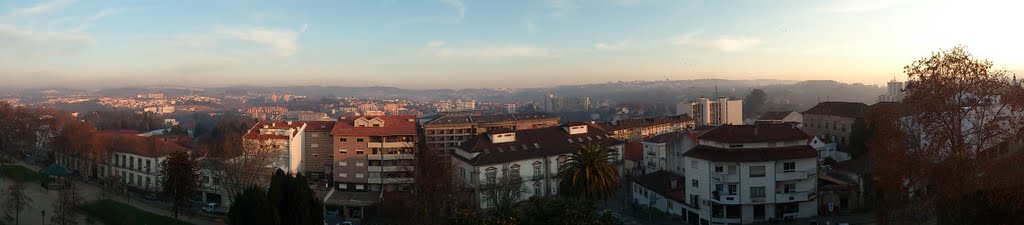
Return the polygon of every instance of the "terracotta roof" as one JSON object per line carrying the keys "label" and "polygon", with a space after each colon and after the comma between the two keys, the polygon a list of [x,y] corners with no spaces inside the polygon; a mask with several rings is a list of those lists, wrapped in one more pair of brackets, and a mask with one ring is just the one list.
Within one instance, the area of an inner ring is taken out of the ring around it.
{"label": "terracotta roof", "polygon": [[760,116],[757,120],[782,120],[789,116],[791,114],[796,112],[792,111],[776,111],[774,112],[767,112]]}
{"label": "terracotta roof", "polygon": [[558,115],[536,112],[530,112],[532,113],[510,114],[482,115],[454,115],[442,116],[427,122],[423,125],[429,126],[434,125],[462,124],[503,122],[524,120],[541,119],[558,119]]}
{"label": "terracotta roof", "polygon": [[664,143],[673,142],[689,136],[689,132],[682,132],[678,131],[676,132],[672,132],[666,133],[649,138],[650,139],[643,141],[645,142],[658,143]]}
{"label": "terracotta roof", "polygon": [[289,129],[291,128],[296,129],[300,128],[305,123],[297,122],[291,122],[291,124],[288,122],[281,122],[265,121],[256,123],[243,137],[245,139],[256,139],[260,140],[277,139],[288,139],[292,136],[297,135],[297,130],[294,133],[287,136],[283,135],[261,134],[260,129]]}
{"label": "terracotta roof", "polygon": [[639,162],[643,160],[643,146],[641,142],[631,142],[633,143],[629,143],[625,144],[624,149],[624,159],[632,161]]}
{"label": "terracotta roof", "polygon": [[597,143],[607,146],[618,145],[624,143],[611,137],[608,133],[589,124],[587,133],[570,135],[562,126],[519,130],[515,130],[515,141],[504,143],[492,143],[487,134],[480,134],[462,143],[458,148],[471,153],[481,153],[472,158],[465,158],[458,154],[452,154],[457,158],[467,162],[472,165],[484,165],[547,156],[563,154],[572,152],[573,146],[582,143]]}
{"label": "terracotta roof", "polygon": [[305,131],[310,132],[331,132],[336,123],[336,121],[304,121],[300,122],[303,123],[307,124]]}
{"label": "terracotta roof", "polygon": [[868,114],[873,113],[894,113],[898,112],[905,116],[913,113],[914,112],[907,104],[900,102],[879,102],[868,107],[867,112]]}
{"label": "terracotta roof", "polygon": [[103,143],[110,151],[115,152],[127,153],[151,157],[156,157],[165,156],[175,152],[188,152],[191,150],[173,143],[160,140],[156,138],[124,134],[104,133],[100,132],[94,136],[99,143]]}
{"label": "terracotta roof", "polygon": [[874,159],[872,159],[870,155],[865,154],[858,157],[848,160],[835,163],[831,165],[831,169],[836,170],[850,172],[863,175],[872,173],[876,172],[877,164]]}
{"label": "terracotta roof", "polygon": [[[355,136],[375,136],[398,135],[417,135],[417,124],[414,115],[385,115],[383,116],[359,116],[343,117],[338,120],[331,133],[332,135]],[[355,120],[361,119],[371,120],[377,118],[384,120],[384,126],[378,127],[355,127]]]}
{"label": "terracotta roof", "polygon": [[858,102],[822,102],[802,113],[804,114],[829,115],[852,118],[863,118],[868,107],[866,104]]}
{"label": "terracotta roof", "polygon": [[117,130],[100,130],[96,132],[105,133],[124,134],[132,135],[145,133],[145,132],[137,130],[125,129],[121,129]]}
{"label": "terracotta roof", "polygon": [[790,159],[813,158],[817,158],[817,151],[812,147],[808,145],[803,145],[786,147],[766,148],[732,149],[726,149],[702,145],[700,145],[684,153],[684,156],[719,162],[750,162],[773,161]]}
{"label": "terracotta roof", "polygon": [[688,115],[682,114],[683,115],[669,116],[662,116],[646,118],[640,118],[626,119],[610,122],[606,122],[598,123],[598,126],[607,131],[613,131],[626,129],[646,127],[665,124],[694,121]]}
{"label": "terracotta roof", "polygon": [[[634,179],[634,183],[659,194],[660,195],[678,202],[686,202],[685,187],[684,189],[686,183],[684,177],[676,175],[664,170],[660,170],[645,175],[639,176]],[[673,180],[677,181],[677,187],[673,190],[672,185]]]}
{"label": "terracotta roof", "polygon": [[794,125],[790,124],[757,124],[755,125],[722,125],[703,133],[697,139],[729,143],[773,142],[778,141],[789,141],[807,139],[813,138]]}

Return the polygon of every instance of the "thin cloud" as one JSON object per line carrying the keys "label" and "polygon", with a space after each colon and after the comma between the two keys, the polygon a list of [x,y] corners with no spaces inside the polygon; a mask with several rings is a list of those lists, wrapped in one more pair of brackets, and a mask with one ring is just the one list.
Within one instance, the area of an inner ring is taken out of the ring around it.
{"label": "thin cloud", "polygon": [[528,16],[526,20],[524,24],[524,25],[527,30],[528,31],[532,33],[536,33],[538,30],[535,23],[536,18],[533,16]]}
{"label": "thin cloud", "polygon": [[299,33],[304,33],[308,30],[309,26],[308,24],[303,24],[301,28],[300,29]]}
{"label": "thin cloud", "polygon": [[596,43],[593,45],[594,49],[600,51],[613,51],[622,50],[626,48],[630,45],[630,41],[629,40],[625,40],[615,43],[602,43],[604,42]]}
{"label": "thin cloud", "polygon": [[257,44],[265,45],[273,49],[281,56],[289,56],[295,53],[298,47],[297,41],[298,33],[294,31],[280,29],[256,27],[242,28],[221,27],[215,29],[213,33],[221,35],[226,38],[245,41]]}
{"label": "thin cloud", "polygon": [[17,9],[8,15],[12,17],[23,16],[27,16],[38,15],[56,11],[59,11],[76,2],[75,0],[54,0],[50,1],[41,2],[35,5],[25,8]]}
{"label": "thin cloud", "polygon": [[125,9],[115,8],[108,8],[100,11],[87,18],[78,26],[71,30],[76,31],[83,31],[93,26],[94,22],[106,17],[118,14],[126,11]]}
{"label": "thin cloud", "polygon": [[714,48],[726,52],[733,52],[744,51],[755,47],[761,43],[761,39],[756,37],[734,36],[721,36],[715,39],[701,39],[699,36],[704,32],[698,30],[685,34],[676,36],[670,39],[670,44],[676,45],[706,47]]}
{"label": "thin cloud", "polygon": [[526,45],[515,45],[493,46],[469,48],[456,48],[450,47],[443,41],[434,41],[427,44],[423,49],[424,52],[434,57],[446,59],[483,59],[487,60],[506,59],[532,59],[555,58],[560,57],[556,50]]}
{"label": "thin cloud", "polygon": [[546,0],[547,7],[551,9],[549,15],[554,16],[565,16],[579,8],[580,8],[580,3],[584,0]]}
{"label": "thin cloud", "polygon": [[831,5],[826,8],[826,11],[834,13],[862,13],[873,12],[888,9],[908,3],[910,1],[904,0],[859,0],[855,1],[844,1]]}
{"label": "thin cloud", "polygon": [[0,55],[9,56],[13,56],[20,59],[51,56],[58,55],[67,55],[81,50],[86,48],[94,43],[93,37],[77,32],[43,31],[24,28],[4,24],[0,24]]}
{"label": "thin cloud", "polygon": [[460,0],[440,0],[441,2],[450,6],[456,9],[458,13],[458,15],[455,21],[457,23],[461,23],[465,16],[467,11],[467,9],[464,3]]}
{"label": "thin cloud", "polygon": [[710,42],[710,45],[722,51],[728,52],[732,52],[743,51],[752,48],[760,43],[760,39],[755,37],[736,37],[724,36]]}

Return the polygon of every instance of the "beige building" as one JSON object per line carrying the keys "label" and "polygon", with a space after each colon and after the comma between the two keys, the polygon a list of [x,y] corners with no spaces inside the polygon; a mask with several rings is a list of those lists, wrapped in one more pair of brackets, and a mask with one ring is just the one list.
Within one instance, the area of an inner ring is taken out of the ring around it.
{"label": "beige building", "polygon": [[524,113],[518,114],[478,115],[455,114],[440,117],[423,124],[424,134],[427,147],[438,151],[445,156],[455,149],[461,142],[466,141],[479,134],[482,134],[496,128],[505,128],[514,130],[540,128],[556,126],[559,124],[560,117],[555,115],[543,113]]}
{"label": "beige building", "polygon": [[853,123],[858,119],[863,119],[868,107],[866,104],[857,102],[823,102],[802,113],[804,123],[803,130],[807,133],[814,136],[821,137],[825,140],[832,140],[833,137],[838,146],[843,147],[849,146],[849,140]]}
{"label": "beige building", "polygon": [[304,134],[304,141],[303,156],[304,160],[303,169],[308,177],[315,179],[330,178],[333,170],[332,163],[333,165],[333,140],[331,132],[335,125],[336,121],[305,121],[306,127]]}
{"label": "beige building", "polygon": [[243,137],[243,145],[247,148],[270,148],[279,152],[279,156],[274,161],[273,166],[288,173],[297,173],[304,172],[302,152],[304,144],[306,124],[299,122],[290,122],[260,122],[253,126]]}
{"label": "beige building", "polygon": [[682,102],[677,104],[677,113],[690,112],[690,116],[694,119],[697,126],[705,125],[710,126],[717,126],[726,124],[739,125],[743,125],[742,106],[742,100],[732,100],[725,98],[711,99],[702,97],[690,102]]}
{"label": "beige building", "polygon": [[635,142],[662,134],[694,128],[694,120],[686,115],[678,115],[676,116],[664,116],[645,118],[640,118],[617,120],[609,122],[605,122],[594,124],[598,127],[612,134],[613,138],[629,142]]}

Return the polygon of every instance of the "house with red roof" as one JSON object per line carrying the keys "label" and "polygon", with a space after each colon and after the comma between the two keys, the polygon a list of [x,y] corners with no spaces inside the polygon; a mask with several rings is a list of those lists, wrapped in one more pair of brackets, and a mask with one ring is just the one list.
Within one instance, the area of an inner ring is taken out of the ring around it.
{"label": "house with red roof", "polygon": [[304,172],[302,164],[304,163],[303,156],[304,135],[306,127],[305,123],[289,121],[283,122],[263,121],[255,124],[247,133],[243,135],[243,145],[246,150],[253,150],[254,148],[265,149],[269,148],[281,152],[273,164],[273,166],[292,174]]}
{"label": "house with red roof", "polygon": [[[66,154],[62,152],[55,152],[56,163],[64,165],[82,175],[80,176],[102,178],[117,177],[130,187],[153,192],[160,190],[160,165],[171,154],[177,152],[190,152],[192,150],[179,145],[152,137],[145,137],[119,132],[97,132],[92,136],[94,142],[106,149],[106,156],[95,156],[84,154]],[[97,164],[95,160],[89,160],[88,157],[104,157],[108,159]]]}

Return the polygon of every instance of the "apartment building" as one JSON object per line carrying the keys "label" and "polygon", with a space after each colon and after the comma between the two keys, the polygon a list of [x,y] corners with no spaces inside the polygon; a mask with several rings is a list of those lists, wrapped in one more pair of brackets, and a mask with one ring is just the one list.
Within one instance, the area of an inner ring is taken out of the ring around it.
{"label": "apartment building", "polygon": [[642,169],[645,174],[651,173],[663,170],[668,171],[674,174],[682,174],[686,171],[683,166],[683,154],[697,145],[696,139],[700,132],[682,131],[677,131],[656,136],[646,140],[642,141],[643,149],[643,165]]}
{"label": "apartment building", "polygon": [[805,132],[811,135],[821,137],[825,140],[834,140],[840,148],[849,146],[849,139],[852,132],[853,123],[859,119],[863,119],[868,108],[868,105],[858,102],[822,102],[803,112],[804,127],[802,127]]}
{"label": "apartment building", "polygon": [[312,179],[328,179],[332,177],[333,165],[333,139],[331,133],[337,121],[305,121],[301,123],[307,124],[304,134],[303,159],[304,159],[303,170],[307,176]]}
{"label": "apartment building", "polygon": [[557,96],[550,94],[543,99],[542,104],[545,111],[550,112],[575,112],[588,111],[591,105],[590,98],[585,96],[577,96],[569,97],[561,96]]}
{"label": "apartment building", "polygon": [[409,115],[386,115],[380,116],[341,117],[337,122],[331,132],[333,136],[334,172],[332,178],[336,191],[353,192],[407,191],[411,190],[414,180],[412,175],[414,155],[417,139],[415,116]]}
{"label": "apartment building", "polygon": [[900,82],[893,79],[887,83],[887,94],[878,96],[878,102],[900,102],[904,99],[906,95],[903,90],[905,86],[904,82]]}
{"label": "apartment building", "polygon": [[190,149],[151,137],[143,137],[134,135],[103,132],[99,132],[94,137],[96,142],[101,143],[108,151],[106,160],[96,164],[85,155],[66,154],[62,152],[55,152],[55,158],[56,162],[80,173],[100,178],[117,177],[123,180],[126,185],[139,189],[154,192],[160,190],[160,165],[171,154],[177,152],[191,152]]}
{"label": "apartment building", "polygon": [[727,98],[710,99],[705,97],[701,97],[691,102],[684,102],[678,103],[676,108],[678,113],[690,112],[690,116],[694,119],[697,126],[705,125],[710,126],[717,126],[726,124],[739,125],[743,124],[742,107],[742,100],[731,100]]}
{"label": "apartment building", "polygon": [[424,123],[423,126],[426,146],[441,153],[445,157],[461,143],[470,139],[476,136],[497,128],[504,128],[513,130],[538,128],[558,126],[560,118],[552,114],[534,112],[534,113],[487,115],[462,113],[460,114],[450,114],[442,116]]}
{"label": "apartment building", "polygon": [[280,153],[274,161],[274,166],[289,173],[305,173],[304,166],[303,149],[304,145],[306,124],[301,122],[295,122],[291,121],[283,122],[265,122],[256,123],[243,137],[243,148],[248,151],[252,151],[269,149]]}
{"label": "apartment building", "polygon": [[610,132],[614,138],[629,142],[635,142],[662,134],[674,132],[681,130],[686,130],[694,127],[694,120],[686,114],[673,116],[663,116],[644,118],[638,118],[617,120],[608,122],[597,123],[596,126]]}
{"label": "apartment building", "polygon": [[493,207],[488,201],[488,189],[496,188],[500,178],[512,176],[511,180],[519,185],[523,185],[526,190],[518,200],[523,202],[532,196],[547,196],[557,194],[558,184],[557,171],[573,150],[575,145],[594,143],[615,149],[618,153],[613,162],[621,167],[623,142],[613,138],[606,132],[589,123],[575,122],[552,127],[516,130],[506,129],[494,129],[486,133],[480,134],[461,144],[452,155],[458,178],[472,189],[475,203],[482,209]]}
{"label": "apartment building", "polygon": [[683,202],[687,222],[705,224],[710,223],[741,224],[765,222],[771,219],[804,218],[816,216],[818,207],[815,202],[817,183],[817,151],[807,143],[813,138],[791,124],[769,124],[767,125],[724,125],[708,131],[697,138],[699,145],[683,154],[685,163],[685,193],[687,202]]}

